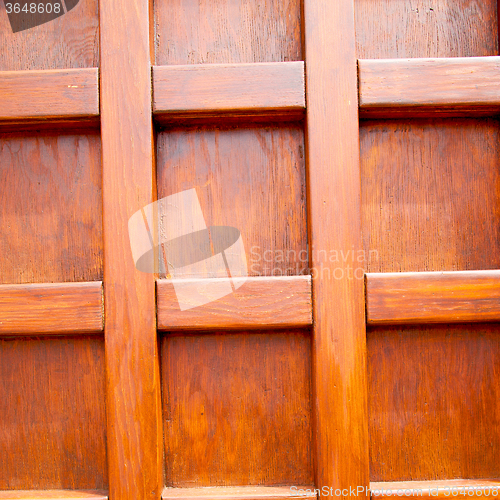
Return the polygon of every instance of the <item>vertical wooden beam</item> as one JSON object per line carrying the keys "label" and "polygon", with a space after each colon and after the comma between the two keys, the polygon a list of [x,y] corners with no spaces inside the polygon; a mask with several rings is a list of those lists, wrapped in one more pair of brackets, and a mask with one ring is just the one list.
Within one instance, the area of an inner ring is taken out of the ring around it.
{"label": "vertical wooden beam", "polygon": [[[355,269],[364,264],[352,261],[352,253],[362,249],[361,224],[358,103],[353,0],[304,0],[307,127],[307,169],[310,263],[313,269],[313,379],[315,466],[315,486],[332,488],[333,496],[352,497],[352,488],[367,487],[369,482],[366,364],[366,345],[363,272]],[[325,259],[322,250],[349,253],[347,261],[341,264]],[[358,497],[366,496],[366,489]]]}
{"label": "vertical wooden beam", "polygon": [[162,485],[162,462],[160,386],[155,307],[155,276],[136,271],[130,248],[128,232],[128,220],[131,215],[154,199],[154,146],[151,98],[150,6],[148,0],[102,0],[100,4],[101,80],[101,120],[102,142],[105,323],[105,344],[106,354],[109,491],[110,500],[125,500],[160,499]]}

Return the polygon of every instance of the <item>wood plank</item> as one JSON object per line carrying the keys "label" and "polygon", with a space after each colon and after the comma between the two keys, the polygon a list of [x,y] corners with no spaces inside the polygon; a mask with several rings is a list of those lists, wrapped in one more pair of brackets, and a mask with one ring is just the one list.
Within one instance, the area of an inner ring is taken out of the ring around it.
{"label": "wood plank", "polygon": [[197,279],[157,280],[157,289],[158,329],[171,331],[180,330],[219,329],[238,329],[279,327],[303,327],[312,325],[311,284],[311,276],[292,276],[288,277],[233,278],[236,291],[220,299],[198,307],[182,311],[179,308],[175,293],[173,282],[204,285],[208,287],[215,284],[223,279]]}
{"label": "wood plank", "polygon": [[289,62],[241,64],[214,64],[171,66],[153,66],[153,86],[154,90],[153,113],[163,119],[185,117],[201,113],[205,115],[225,114],[252,115],[263,115],[270,110],[275,117],[278,111],[285,115],[287,112],[296,112],[305,108],[304,81],[304,62]]}
{"label": "wood plank", "polygon": [[0,491],[0,500],[62,500],[66,499],[70,500],[109,500],[105,491],[95,491],[87,490],[83,491],[73,490],[11,490],[9,491]]}
{"label": "wood plank", "polygon": [[103,312],[102,281],[94,282],[9,285],[0,285],[0,335],[25,335],[99,332],[103,330]]}
{"label": "wood plank", "polygon": [[459,271],[453,272],[393,273],[367,273],[366,278],[367,310],[367,321],[368,325],[387,324],[404,324],[499,321],[500,317],[500,271]]}
{"label": "wood plank", "polygon": [[95,118],[97,122],[99,114],[98,68],[92,68],[80,69],[17,71],[6,71],[0,72],[0,94],[2,98],[2,105],[0,111],[0,124],[24,121],[33,121],[40,123],[57,120],[57,121]]}
{"label": "wood plank", "polygon": [[152,34],[149,23],[153,5],[149,0],[131,0],[124,4],[119,0],[110,0],[100,4],[101,90],[101,112],[103,200],[104,269],[106,378],[107,382],[106,403],[108,430],[107,434],[109,479],[109,496],[114,500],[143,500],[160,498],[163,485],[163,466],[159,360],[156,323],[155,284],[154,275],[140,272],[136,269],[131,255],[128,228],[129,216],[154,200],[154,144],[151,105],[152,88],[151,75]]}
{"label": "wood plank", "polygon": [[353,0],[304,0],[307,123],[306,144],[309,248],[313,249],[310,265],[313,270],[313,390],[315,465],[315,484],[349,492],[349,488],[355,486],[368,486],[369,480],[366,350],[364,283],[362,279],[357,279],[350,275],[347,261],[341,264],[342,276],[338,272],[339,263],[322,260],[322,251],[350,252],[362,249],[359,149],[359,132]]}
{"label": "wood plank", "polygon": [[[497,496],[500,489],[500,481],[496,480],[478,479],[456,479],[452,480],[422,481],[377,482],[372,482],[370,485],[371,494],[372,498],[386,499],[405,496],[403,497],[434,498],[441,499],[468,496],[466,497],[481,496]],[[486,492],[490,494],[487,495],[483,494]]]}
{"label": "wood plank", "polygon": [[424,115],[439,113],[448,115],[477,115],[496,114],[500,108],[500,57],[486,57],[429,59],[417,59],[359,60],[359,100],[360,112],[363,117],[401,116]]}
{"label": "wood plank", "polygon": [[313,486],[280,486],[276,487],[260,486],[236,486],[232,487],[214,487],[192,488],[168,488],[163,489],[162,500],[224,500],[228,499],[241,500],[257,500],[261,499],[270,500],[276,500],[302,498],[315,497]]}

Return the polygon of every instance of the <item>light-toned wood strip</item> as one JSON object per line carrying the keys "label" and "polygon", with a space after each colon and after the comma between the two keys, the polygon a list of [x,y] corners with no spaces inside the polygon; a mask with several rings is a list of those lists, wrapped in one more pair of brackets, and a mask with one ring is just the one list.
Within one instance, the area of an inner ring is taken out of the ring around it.
{"label": "light-toned wood strip", "polygon": [[374,482],[370,484],[371,497],[379,499],[407,498],[428,498],[441,499],[488,496],[493,497],[498,496],[500,492],[500,480],[487,480],[455,479],[453,480],[421,481],[387,482]]}
{"label": "light-toned wood strip", "polygon": [[196,116],[202,114],[221,114],[225,115],[266,114],[266,112],[292,112],[305,109],[304,78],[304,62],[278,62],[276,63],[229,64],[218,64],[158,66],[153,67],[153,81],[154,91],[153,110],[156,116],[165,119],[170,115],[174,118]]}
{"label": "light-toned wood strip", "polygon": [[162,495],[162,500],[226,500],[230,499],[241,500],[277,500],[315,497],[314,486],[301,486],[297,487],[293,486],[272,487],[260,486],[237,486],[235,487],[214,487],[192,488],[164,488]]}
{"label": "light-toned wood strip", "polygon": [[418,59],[359,60],[359,103],[361,116],[369,117],[400,115],[427,114],[435,113],[480,115],[496,113],[500,108],[500,56],[485,57],[428,59]]}
{"label": "light-toned wood strip", "polygon": [[0,72],[0,123],[16,123],[24,121],[55,121],[93,118],[97,120],[99,116],[98,68],[86,68],[84,69],[45,70],[21,71],[6,71]]}
{"label": "light-toned wood strip", "polygon": [[84,333],[99,332],[103,330],[103,306],[102,281],[94,282],[5,285],[0,285],[0,335],[22,335],[45,334]]}
{"label": "light-toned wood strip", "polygon": [[391,273],[370,273],[366,274],[367,323],[371,325],[382,324],[405,324],[500,321],[500,271],[460,271],[455,272]]}
{"label": "light-toned wood strip", "polygon": [[11,490],[9,491],[0,491],[0,500],[62,500],[66,499],[71,500],[107,500],[108,498],[107,493],[103,491],[79,490]]}
{"label": "light-toned wood strip", "polygon": [[[179,330],[269,328],[310,326],[312,322],[311,283],[311,276],[291,276],[289,277],[262,277],[238,278],[233,279],[236,289],[233,293],[205,305],[182,311],[179,308],[175,293],[174,282],[180,286],[189,286],[204,287],[208,290],[224,279],[172,280],[157,280],[157,291],[158,329],[171,331]],[[243,283],[240,288],[238,283]]]}

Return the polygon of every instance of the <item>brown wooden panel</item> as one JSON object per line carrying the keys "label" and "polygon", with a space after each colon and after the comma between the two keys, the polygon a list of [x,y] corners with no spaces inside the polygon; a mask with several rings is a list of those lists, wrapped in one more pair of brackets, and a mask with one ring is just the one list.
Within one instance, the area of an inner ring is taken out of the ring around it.
{"label": "brown wooden panel", "polygon": [[499,112],[500,106],[500,57],[486,57],[480,58],[414,59],[358,60],[359,76],[360,112],[366,116],[382,115],[386,116],[406,114],[410,116],[425,113],[465,113],[469,115]]}
{"label": "brown wooden panel", "polygon": [[102,244],[101,153],[100,139],[97,134],[75,135],[52,132],[41,135],[33,132],[21,135],[17,133],[0,135],[0,165],[2,176],[0,187],[0,255],[0,283],[91,281],[102,279]]}
{"label": "brown wooden panel", "polygon": [[500,271],[464,271],[460,272],[410,273],[370,273],[366,274],[367,324],[404,324],[495,321],[500,321]]}
{"label": "brown wooden panel", "polygon": [[355,0],[357,56],[364,59],[430,57],[465,57],[498,55],[498,32],[496,0],[473,1],[461,0],[434,2],[434,0],[416,0],[411,2],[390,0]]}
{"label": "brown wooden panel", "polygon": [[162,374],[167,486],[252,485],[312,484],[310,408],[310,337],[308,332],[297,330],[284,332],[164,335],[162,339]]}
{"label": "brown wooden panel", "polygon": [[372,481],[424,480],[467,478],[475,479],[500,477],[500,407],[498,403],[500,395],[500,325],[485,325],[477,324],[448,326],[380,327],[370,329],[368,334],[369,414],[370,442],[370,473]]}
{"label": "brown wooden panel", "polygon": [[103,331],[102,296],[102,282],[85,282],[83,283],[33,284],[17,285],[0,285],[0,334],[14,335],[23,335],[47,333],[51,334],[96,332]]}
{"label": "brown wooden panel", "polygon": [[98,13],[98,0],[81,0],[77,6],[64,15],[54,20],[39,26],[12,34],[4,3],[0,3],[0,45],[3,49],[0,53],[0,71],[6,71],[95,67],[99,66],[99,36]]}
{"label": "brown wooden panel", "polygon": [[107,500],[108,496],[103,492],[96,491],[46,490],[13,490],[9,491],[0,491],[0,500],[58,500],[62,499],[81,500]]}
{"label": "brown wooden panel", "polygon": [[255,0],[221,0],[214,2],[207,0],[198,1],[186,0],[161,1],[157,0],[155,4],[156,50],[156,65],[177,64],[234,63],[295,61],[302,59],[301,36],[301,0],[286,0],[262,3]]}
{"label": "brown wooden panel", "polygon": [[401,121],[370,121],[362,124],[360,137],[362,178],[363,230],[365,251],[372,250],[367,267],[369,272],[434,271],[475,270],[500,268],[500,212],[499,131],[498,122],[493,119],[412,121],[411,125]]}
{"label": "brown wooden panel", "polygon": [[[222,298],[204,305],[181,311],[178,304],[172,280],[157,280],[157,302],[158,330],[241,329],[245,328],[296,327],[310,326],[312,322],[311,276],[292,276],[294,277],[248,278],[235,278],[233,282],[244,281],[243,285],[230,294]],[[203,280],[198,279],[197,282],[210,283],[215,281],[208,279]],[[177,280],[183,282],[187,280]]]}
{"label": "brown wooden panel", "polygon": [[302,126],[298,125],[277,125],[261,128],[254,127],[232,128],[203,127],[167,130],[158,135],[158,199],[195,187],[207,225],[228,225],[240,230],[247,257],[248,274],[254,276],[307,274],[308,260],[306,237],[304,142]]}
{"label": "brown wooden panel", "polygon": [[0,110],[0,122],[10,122],[18,120],[26,120],[41,119],[48,120],[55,117],[68,119],[85,118],[98,118],[99,112],[98,77],[98,69],[92,69],[53,70],[43,71],[0,72],[0,93],[2,97],[2,106]]}
{"label": "brown wooden panel", "polygon": [[153,66],[153,81],[154,91],[153,110],[155,114],[172,114],[176,117],[196,115],[200,113],[249,114],[263,113],[265,111],[297,112],[305,107],[304,80],[304,62],[282,62],[280,63],[265,63],[210,65]]}
{"label": "brown wooden panel", "polygon": [[107,484],[105,400],[104,395],[104,343],[101,337],[70,337],[64,338],[24,339],[0,339],[0,422],[0,489],[105,489]]}
{"label": "brown wooden panel", "polygon": [[[215,487],[193,488],[164,488],[162,496],[162,500],[224,500],[228,499],[235,500],[275,500],[316,497],[314,493],[303,492],[299,493],[297,489],[293,490],[290,486],[277,486],[273,487],[259,486],[235,486],[231,487]],[[308,488],[313,489],[313,485]],[[304,486],[299,489],[304,490]]]}

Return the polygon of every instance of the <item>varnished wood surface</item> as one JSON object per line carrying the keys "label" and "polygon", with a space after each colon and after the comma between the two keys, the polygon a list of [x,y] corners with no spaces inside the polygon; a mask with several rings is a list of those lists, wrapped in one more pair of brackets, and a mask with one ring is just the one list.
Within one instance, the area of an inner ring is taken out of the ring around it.
{"label": "varnished wood surface", "polygon": [[[193,488],[164,488],[162,496],[162,500],[195,500],[199,499],[210,500],[222,500],[226,499],[243,500],[256,500],[260,499],[271,500],[276,500],[294,498],[306,498],[315,497],[315,494],[307,494],[295,492],[288,486],[278,486],[274,487],[262,486],[235,486],[231,487],[215,487]],[[301,486],[300,489],[303,490],[308,488],[312,490],[314,486]]]}
{"label": "varnished wood surface", "polygon": [[257,333],[246,332],[230,333],[172,334],[162,336],[162,386],[165,435],[166,486],[188,487],[253,485],[260,486],[285,485],[307,485],[312,483],[311,423],[310,336],[308,330],[264,331]]}
{"label": "varnished wood surface", "polygon": [[498,55],[498,32],[496,0],[486,0],[479,2],[471,2],[467,0],[457,0],[452,2],[428,0],[418,0],[410,2],[401,2],[390,0],[355,0],[356,46],[357,57],[361,59],[412,58],[429,58],[491,56]]}
{"label": "varnished wood surface", "polygon": [[54,490],[13,490],[9,491],[0,491],[0,500],[62,500],[66,499],[70,500],[108,500],[108,497],[104,491],[100,491]]}
{"label": "varnished wood surface", "polygon": [[[73,336],[54,338],[28,338],[0,339],[0,422],[0,490],[17,489],[70,489],[75,490],[106,489],[108,484],[106,452],[106,442],[104,340],[98,336]],[[8,496],[0,498],[17,498]]]}
{"label": "varnished wood surface", "polygon": [[366,278],[367,312],[367,324],[404,324],[496,321],[500,321],[500,271],[464,271],[460,272],[410,273],[367,273]]}
{"label": "varnished wood surface", "polygon": [[0,256],[0,283],[11,283],[89,281],[102,280],[102,202],[101,179],[101,139],[95,131],[77,133],[60,130],[40,133],[34,131],[23,133],[18,131],[0,134]]}
{"label": "varnished wood surface", "polygon": [[457,478],[491,479],[500,477],[500,465],[498,458],[500,451],[500,409],[497,403],[500,393],[500,324],[458,324],[450,325],[385,326],[369,328],[367,336],[368,347],[370,458],[370,480],[375,481],[430,480]]}
{"label": "varnished wood surface", "polygon": [[[313,272],[313,343],[312,347],[315,469],[314,484],[347,491],[354,486],[367,486],[369,481],[366,376],[366,345],[363,280],[349,277],[347,264],[325,260],[320,252],[344,252],[361,249],[361,211],[358,118],[357,74],[353,4],[352,0],[304,0],[307,122],[307,186],[309,247],[313,250],[310,259]],[[343,274],[334,273],[339,267]]]}
{"label": "varnished wood surface", "polygon": [[249,2],[245,0],[221,0],[215,3],[208,0],[193,2],[189,0],[175,0],[167,2],[155,2],[155,25],[156,65],[203,64],[207,63],[218,64],[293,61],[302,60],[301,28],[302,16],[301,2],[297,0],[284,0],[279,2],[259,3]]}
{"label": "varnished wood surface", "polygon": [[0,285],[0,335],[28,335],[48,333],[53,334],[99,332],[103,330],[103,323],[102,282],[85,282],[81,283],[32,284],[18,285]]}
{"label": "varnished wood surface", "polygon": [[395,113],[399,115],[421,114],[427,112],[439,113],[466,112],[472,116],[475,112],[483,114],[489,111],[492,115],[500,109],[500,86],[498,82],[500,74],[500,57],[486,57],[480,58],[414,59],[370,60],[359,60],[359,104],[362,115],[371,116],[390,116]]}
{"label": "varnished wood surface", "polygon": [[152,6],[148,0],[108,0],[100,3],[101,85],[101,122],[102,144],[105,326],[106,378],[106,401],[108,432],[109,497],[113,500],[159,500],[163,486],[160,381],[159,357],[156,326],[155,281],[153,275],[139,272],[135,267],[130,248],[128,229],[128,220],[131,215],[153,201],[154,143],[151,110],[152,89],[150,55],[153,41],[150,37],[150,18]]}
{"label": "varnished wood surface", "polygon": [[279,63],[271,63],[165,66],[153,66],[153,88],[154,92],[153,111],[156,115],[160,114],[188,116],[203,112],[231,114],[262,114],[266,111],[296,112],[305,107],[304,82],[304,62],[283,62]]}
{"label": "varnished wood surface", "polygon": [[0,94],[2,98],[2,105],[0,111],[0,123],[9,122],[17,122],[21,120],[48,120],[55,118],[62,119],[93,118],[97,121],[99,114],[98,70],[94,68],[88,69],[53,70],[39,71],[10,71],[0,72]]}

